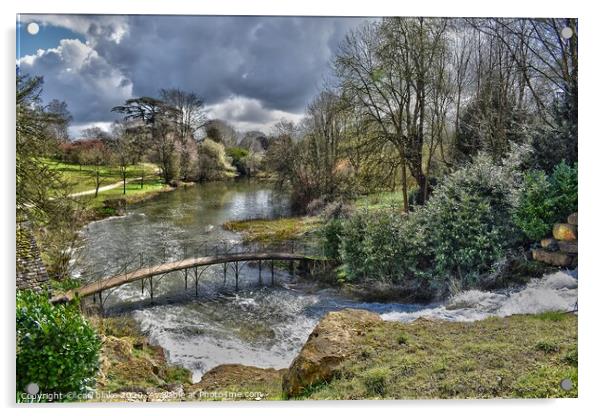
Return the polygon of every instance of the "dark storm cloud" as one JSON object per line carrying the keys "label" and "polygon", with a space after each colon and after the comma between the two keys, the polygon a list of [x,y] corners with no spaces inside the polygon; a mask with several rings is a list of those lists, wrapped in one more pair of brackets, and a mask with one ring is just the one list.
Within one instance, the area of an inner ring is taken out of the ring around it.
{"label": "dark storm cloud", "polygon": [[[64,95],[54,97],[66,99],[79,122],[111,120],[110,106],[98,108],[123,99],[123,95],[129,92],[134,96],[145,95],[157,95],[160,88],[176,87],[197,92],[218,113],[249,124],[265,124],[284,114],[300,114],[329,74],[329,65],[337,46],[348,30],[362,23],[362,19],[346,18],[290,17],[136,16],[56,16],[47,18],[48,24],[67,28],[85,36],[87,44],[78,46],[95,59],[94,63],[84,64],[79,67],[81,77],[70,79],[71,86],[65,82],[64,72],[70,63],[62,50],[33,59],[28,68],[32,71],[42,70],[48,81],[58,82]],[[78,84],[89,79],[104,80],[103,88],[90,96],[86,87]],[[111,97],[110,88],[115,89],[115,95]]]}

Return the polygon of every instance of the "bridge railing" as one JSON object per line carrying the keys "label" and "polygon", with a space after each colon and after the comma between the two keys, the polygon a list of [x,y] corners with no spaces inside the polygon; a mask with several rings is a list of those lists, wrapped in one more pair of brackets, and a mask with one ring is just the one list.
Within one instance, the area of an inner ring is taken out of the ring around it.
{"label": "bridge railing", "polygon": [[281,242],[269,242],[261,241],[243,242],[235,240],[221,240],[217,241],[183,244],[176,243],[150,247],[146,251],[122,253],[118,260],[101,266],[102,271],[97,267],[93,277],[89,274],[89,281],[108,276],[129,273],[139,269],[158,267],[166,263],[182,261],[186,259],[203,257],[224,256],[236,254],[265,253],[287,253],[304,255],[309,257],[324,258],[324,253],[319,244],[292,240]]}

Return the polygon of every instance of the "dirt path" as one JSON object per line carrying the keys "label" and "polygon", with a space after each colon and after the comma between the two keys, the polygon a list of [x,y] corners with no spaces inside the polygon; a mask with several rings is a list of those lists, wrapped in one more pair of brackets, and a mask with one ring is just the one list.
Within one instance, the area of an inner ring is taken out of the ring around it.
{"label": "dirt path", "polygon": [[[108,185],[100,187],[99,187],[98,191],[99,193],[105,191],[113,189],[118,187],[123,186],[123,181],[120,181],[113,184]],[[69,195],[69,197],[78,197],[88,195],[92,195],[96,193],[96,189],[92,189],[90,190],[74,193]],[[139,177],[135,178],[127,179],[126,182],[127,183],[134,181],[142,180],[142,177]]]}

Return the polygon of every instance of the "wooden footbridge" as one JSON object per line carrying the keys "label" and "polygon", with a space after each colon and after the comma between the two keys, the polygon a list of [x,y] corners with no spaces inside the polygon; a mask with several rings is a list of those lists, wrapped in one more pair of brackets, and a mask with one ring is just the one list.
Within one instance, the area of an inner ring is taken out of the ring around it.
{"label": "wooden footbridge", "polygon": [[51,303],[69,302],[76,298],[82,298],[92,296],[95,303],[97,297],[102,308],[103,302],[103,293],[123,285],[140,281],[142,294],[147,290],[152,301],[154,298],[156,281],[168,275],[175,277],[184,275],[184,290],[188,289],[189,277],[195,283],[195,294],[199,296],[199,281],[204,271],[214,265],[223,265],[224,285],[227,279],[228,265],[234,271],[235,291],[239,289],[239,275],[241,268],[251,262],[256,263],[258,268],[258,282],[263,285],[262,266],[268,262],[272,286],[274,282],[274,261],[289,262],[289,269],[291,274],[295,274],[295,262],[298,262],[302,269],[307,270],[309,263],[321,262],[325,260],[324,256],[316,254],[316,250],[310,250],[305,246],[295,245],[294,241],[284,246],[268,246],[259,244],[247,245],[230,245],[220,242],[211,247],[205,244],[195,251],[195,255],[187,258],[185,250],[181,259],[167,261],[165,253],[161,262],[149,260],[155,264],[145,265],[143,253],[139,253],[137,257],[139,261],[137,267],[131,268],[133,262],[129,260],[118,272],[101,278],[51,298]]}

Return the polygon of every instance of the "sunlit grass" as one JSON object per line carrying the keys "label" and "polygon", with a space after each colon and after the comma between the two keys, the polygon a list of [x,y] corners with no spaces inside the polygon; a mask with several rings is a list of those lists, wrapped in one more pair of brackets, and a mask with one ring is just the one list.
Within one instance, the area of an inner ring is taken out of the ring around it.
{"label": "sunlit grass", "polygon": [[[72,193],[82,192],[95,189],[96,184],[95,180],[96,170],[95,166],[72,164],[49,159],[44,159],[52,171],[60,172],[61,176],[67,183]],[[148,163],[144,163],[128,167],[126,177],[130,179],[144,176],[150,180],[158,178],[156,165]],[[100,169],[101,186],[111,185],[122,180],[121,173],[118,166],[102,166]]]}

